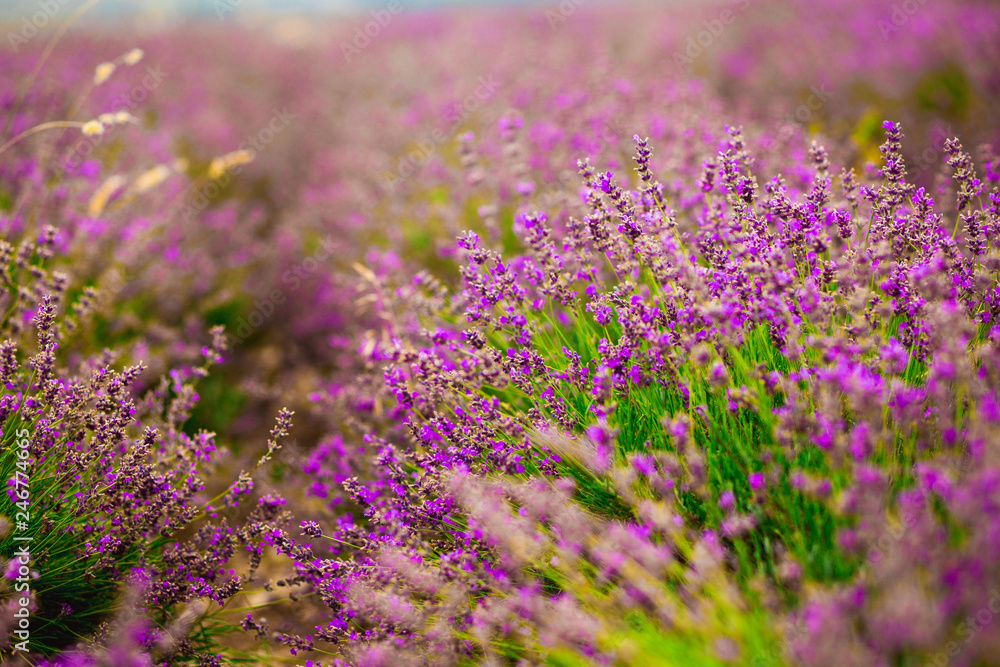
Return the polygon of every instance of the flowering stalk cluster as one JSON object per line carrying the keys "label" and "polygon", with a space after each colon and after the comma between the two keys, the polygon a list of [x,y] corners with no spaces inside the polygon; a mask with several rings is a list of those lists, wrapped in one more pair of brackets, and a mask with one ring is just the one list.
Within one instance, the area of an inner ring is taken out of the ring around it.
{"label": "flowering stalk cluster", "polygon": [[[845,170],[836,189],[825,149],[814,144],[808,155],[810,175],[791,186],[778,174],[761,189],[740,128],[729,128],[712,158],[719,175],[665,187],[651,176],[651,148],[636,136],[638,182],[579,163],[584,186],[578,204],[550,213],[523,211],[515,223],[526,230],[525,253],[507,257],[472,231],[458,239],[463,290],[451,293],[425,289],[425,278],[383,294],[390,302],[431,304],[422,315],[385,303],[393,334],[364,350],[384,374],[383,408],[400,427],[368,429],[364,450],[373,453],[370,482],[329,471],[317,493],[328,497],[340,482],[366,518],[310,528],[333,545],[332,556],[300,566],[302,575],[333,614],[307,641],[340,644],[359,665],[393,661],[538,660],[569,654],[601,664],[650,664],[634,633],[653,632],[658,651],[682,651],[745,664],[775,656],[808,664],[835,664],[847,650],[856,664],[878,664],[901,654],[924,660],[963,632],[962,619],[985,605],[1000,576],[990,506],[997,474],[1000,338],[995,307],[1000,256],[988,237],[956,236],[948,226],[972,206],[988,228],[998,222],[981,191],[969,157],[952,144],[958,205],[951,213],[906,180],[900,125],[886,121],[880,180],[860,184]],[[964,648],[970,657],[986,655],[996,632],[985,627]],[[789,631],[780,631],[774,615],[787,617]],[[751,638],[762,631],[772,646]]]}
{"label": "flowering stalk cluster", "polygon": [[[247,502],[254,485],[252,473],[244,473],[214,500],[206,500],[207,480],[219,472],[220,451],[214,432],[185,430],[198,397],[194,386],[227,351],[222,328],[216,328],[199,364],[177,369],[142,392],[137,383],[144,369],[142,362],[115,370],[116,354],[109,349],[93,356],[67,352],[78,348],[80,332],[86,331],[100,295],[93,289],[73,290],[66,274],[48,268],[55,254],[56,230],[48,226],[36,239],[25,238],[16,246],[0,240],[0,402],[0,473],[5,489],[0,519],[0,652],[7,661],[25,652],[13,630],[28,627],[30,652],[36,656],[71,651],[55,664],[73,664],[81,636],[99,645],[112,630],[127,588],[133,591],[126,643],[144,660],[217,662],[214,630],[227,605],[256,579],[260,562],[267,549],[281,545],[288,516],[282,499],[268,494]],[[269,460],[290,428],[291,413],[282,411],[258,466]],[[27,589],[14,582],[26,578]]]}

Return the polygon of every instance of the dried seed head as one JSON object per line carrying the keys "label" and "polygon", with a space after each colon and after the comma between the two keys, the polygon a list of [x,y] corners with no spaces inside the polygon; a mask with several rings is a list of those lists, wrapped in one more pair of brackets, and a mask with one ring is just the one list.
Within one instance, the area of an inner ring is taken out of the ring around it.
{"label": "dried seed head", "polygon": [[114,175],[104,182],[93,195],[88,204],[88,214],[92,216],[97,216],[101,214],[106,206],[111,197],[125,182],[124,176],[119,175]]}
{"label": "dried seed head", "polygon": [[96,67],[94,81],[95,85],[99,85],[107,81],[116,69],[116,64],[109,62],[105,62],[100,64]]}
{"label": "dried seed head", "polygon": [[86,136],[95,136],[103,134],[105,129],[104,124],[99,120],[92,120],[85,123],[84,124],[81,129],[82,133]]}
{"label": "dried seed head", "polygon": [[144,53],[142,49],[134,48],[122,57],[122,61],[129,66],[133,66],[142,60]]}
{"label": "dried seed head", "polygon": [[253,152],[244,149],[235,151],[213,159],[209,166],[207,174],[209,178],[215,179],[221,177],[225,172],[233,167],[251,162],[254,156]]}
{"label": "dried seed head", "polygon": [[159,165],[142,173],[134,182],[134,188],[136,192],[144,192],[158,185],[167,179],[172,173],[171,169],[165,165]]}

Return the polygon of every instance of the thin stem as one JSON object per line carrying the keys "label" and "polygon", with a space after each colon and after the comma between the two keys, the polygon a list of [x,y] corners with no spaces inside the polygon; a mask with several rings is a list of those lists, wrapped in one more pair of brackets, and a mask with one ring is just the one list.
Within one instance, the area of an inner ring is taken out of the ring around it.
{"label": "thin stem", "polygon": [[5,143],[0,148],[0,154],[27,137],[42,131],[50,129],[75,127],[80,128],[84,127],[85,123],[78,121],[51,121],[37,125],[22,132]]}
{"label": "thin stem", "polygon": [[[102,0],[88,0],[58,28],[44,50],[38,62],[26,81],[25,86],[19,97],[18,106],[20,107],[35,81],[38,75],[59,42],[71,26],[85,13]],[[5,135],[10,126],[11,120],[9,120],[0,134],[0,139]],[[8,118],[13,119],[17,114],[11,114]]]}

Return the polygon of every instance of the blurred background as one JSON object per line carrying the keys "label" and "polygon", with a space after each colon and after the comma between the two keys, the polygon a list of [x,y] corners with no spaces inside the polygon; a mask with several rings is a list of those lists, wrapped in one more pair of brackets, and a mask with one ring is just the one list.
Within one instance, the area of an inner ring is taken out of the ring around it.
{"label": "blurred background", "polygon": [[[245,12],[290,13],[333,14],[355,12],[383,7],[386,3],[375,0],[243,0],[237,4]],[[215,14],[217,9],[215,0],[166,0],[154,2],[140,2],[125,0],[105,0],[98,12],[113,14],[184,16],[201,16]],[[487,4],[524,4],[532,0],[410,0],[406,4],[410,8]],[[0,16],[9,17],[29,16],[40,8],[37,0],[9,0],[0,11]],[[67,0],[60,5],[72,10],[84,4],[82,0]]]}

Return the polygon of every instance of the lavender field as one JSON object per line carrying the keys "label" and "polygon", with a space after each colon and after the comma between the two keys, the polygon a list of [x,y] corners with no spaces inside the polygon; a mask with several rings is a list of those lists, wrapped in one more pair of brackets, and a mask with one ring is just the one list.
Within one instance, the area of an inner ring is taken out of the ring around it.
{"label": "lavender field", "polygon": [[1000,240],[1000,70],[1000,5],[990,0],[749,0],[448,4],[398,0],[364,3],[16,1],[0,11],[0,563],[0,664],[26,666],[308,665],[314,667],[512,666],[980,667],[1000,664]]}

